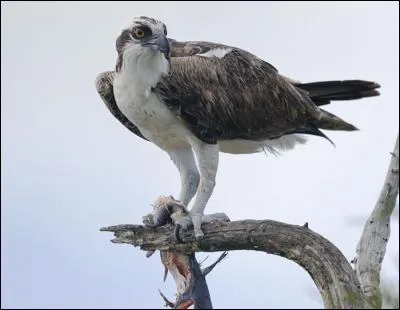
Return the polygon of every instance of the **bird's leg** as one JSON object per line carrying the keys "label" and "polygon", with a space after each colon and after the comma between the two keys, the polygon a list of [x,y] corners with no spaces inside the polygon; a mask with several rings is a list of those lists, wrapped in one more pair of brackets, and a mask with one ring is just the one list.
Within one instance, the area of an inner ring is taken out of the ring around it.
{"label": "bird's leg", "polygon": [[201,239],[204,235],[201,229],[202,218],[204,214],[204,210],[213,192],[218,167],[219,155],[219,148],[218,144],[207,144],[202,142],[194,145],[193,149],[196,155],[200,173],[200,182],[196,193],[196,197],[190,212],[191,219],[194,227],[194,232],[196,239]]}
{"label": "bird's leg", "polygon": [[172,160],[178,169],[180,174],[181,180],[181,190],[179,196],[179,201],[187,207],[191,200],[194,196],[198,187],[200,176],[196,164],[193,153],[191,148],[184,148],[180,149],[172,150],[168,152]]}

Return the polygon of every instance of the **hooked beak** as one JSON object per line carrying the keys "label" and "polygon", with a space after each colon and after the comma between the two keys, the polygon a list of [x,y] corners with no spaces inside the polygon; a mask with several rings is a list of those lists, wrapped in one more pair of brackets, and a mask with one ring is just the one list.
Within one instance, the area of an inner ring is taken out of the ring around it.
{"label": "hooked beak", "polygon": [[165,35],[161,34],[153,36],[148,40],[142,43],[141,45],[145,47],[149,47],[154,51],[163,53],[167,60],[168,58],[169,60],[169,44],[168,40]]}

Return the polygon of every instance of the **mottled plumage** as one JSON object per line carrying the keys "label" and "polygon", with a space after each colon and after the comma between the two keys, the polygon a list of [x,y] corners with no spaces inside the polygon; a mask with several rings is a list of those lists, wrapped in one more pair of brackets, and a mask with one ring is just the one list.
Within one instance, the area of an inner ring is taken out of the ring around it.
{"label": "mottled plumage", "polygon": [[201,236],[200,223],[205,207],[214,187],[218,164],[219,152],[238,153],[252,153],[264,150],[275,152],[292,149],[297,144],[305,143],[304,135],[314,135],[327,138],[320,129],[354,131],[356,127],[320,107],[334,100],[348,100],[380,95],[377,90],[380,86],[374,82],[354,80],[301,83],[280,75],[276,68],[254,55],[242,49],[226,45],[202,41],[182,42],[166,38],[167,30],[163,23],[152,18],[140,17],[134,19],[131,25],[122,31],[116,42],[117,55],[116,72],[106,72],[99,75],[96,81],[97,90],[110,111],[121,123],[138,136],[152,142],[167,152],[181,173],[182,190],[179,198],[186,207],[196,193],[196,198],[191,213],[196,235]]}
{"label": "mottled plumage", "polygon": [[[298,133],[316,135],[321,135],[319,129],[334,130],[357,130],[357,128],[334,115],[318,107],[329,103],[334,100],[350,100],[379,95],[376,89],[380,86],[373,82],[357,80],[317,82],[303,84],[294,82],[280,75],[274,66],[243,50],[220,44],[202,41],[180,42],[169,38],[171,53],[171,74],[163,78],[153,90],[200,139],[208,143],[215,143],[219,140],[230,139],[260,140],[276,138],[286,134]],[[139,130],[120,113],[113,97],[112,82],[113,72],[108,72],[98,80],[97,86],[102,97],[109,96],[105,100],[109,109],[118,120],[131,131],[143,138]],[[218,48],[232,49],[224,58],[196,56]]]}

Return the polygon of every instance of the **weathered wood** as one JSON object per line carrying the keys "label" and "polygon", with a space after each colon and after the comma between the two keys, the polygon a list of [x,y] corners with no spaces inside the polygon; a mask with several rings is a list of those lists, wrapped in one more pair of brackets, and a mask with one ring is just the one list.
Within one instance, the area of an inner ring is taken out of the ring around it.
{"label": "weathered wood", "polygon": [[207,223],[201,226],[205,235],[203,240],[195,241],[192,228],[181,233],[181,238],[185,243],[176,243],[172,224],[154,229],[140,225],[121,225],[106,227],[100,230],[113,232],[116,238],[111,241],[115,243],[125,243],[138,246],[143,250],[161,250],[178,251],[188,253],[195,251],[211,252],[218,251],[249,250],[262,251],[284,257],[295,262],[305,269],[311,276],[320,292],[326,308],[356,309],[357,308],[366,308],[367,302],[361,290],[359,282],[349,263],[337,247],[327,240],[307,227],[287,224],[269,220],[245,220],[241,221]]}
{"label": "weathered wood", "polygon": [[195,240],[192,229],[182,231],[180,237],[185,243],[177,243],[173,225],[167,225],[157,228],[153,228],[140,225],[119,225],[102,228],[101,231],[108,231],[113,232],[116,238],[111,241],[117,243],[128,243],[149,251],[157,250],[191,253],[198,251],[208,252],[221,251],[246,250],[262,251],[284,257],[297,263],[309,273],[321,294],[325,308],[355,309],[370,308],[382,308],[382,298],[379,285],[381,265],[386,251],[386,246],[390,236],[390,218],[394,210],[399,191],[399,136],[397,136],[396,144],[394,149],[384,185],[379,198],[366,224],[357,248],[358,257],[354,258],[355,272],[351,267],[339,249],[328,240],[309,229],[308,222],[301,226],[291,225],[269,220],[248,220],[229,222],[220,221],[203,224],[202,228],[205,235],[203,240]]}
{"label": "weathered wood", "polygon": [[399,135],[397,138],[394,150],[391,154],[391,159],[384,184],[377,202],[370,216],[366,222],[364,229],[356,250],[358,256],[354,259],[356,273],[361,285],[362,290],[366,297],[371,307],[378,309],[382,308],[382,296],[380,286],[380,273],[382,262],[385,256],[386,248],[390,235],[390,219],[394,209],[399,192]]}

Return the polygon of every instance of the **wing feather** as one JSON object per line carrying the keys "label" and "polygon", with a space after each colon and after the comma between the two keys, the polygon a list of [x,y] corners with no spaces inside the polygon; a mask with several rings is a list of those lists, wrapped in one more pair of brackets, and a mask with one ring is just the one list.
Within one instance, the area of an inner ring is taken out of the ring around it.
{"label": "wing feather", "polygon": [[[260,140],[276,138],[290,132],[298,130],[306,132],[309,124],[320,117],[321,112],[305,92],[295,87],[292,82],[280,75],[275,68],[250,53],[233,47],[232,51],[221,58],[215,57],[187,56],[171,57],[171,74],[160,81],[155,90],[163,101],[181,118],[197,137],[208,143],[215,143],[220,139],[243,139]],[[190,54],[192,50],[186,46],[186,51]],[[203,54],[206,49],[196,49]],[[206,46],[210,49],[216,46]]]}
{"label": "wing feather", "polygon": [[[220,139],[241,139],[256,140],[275,139],[287,134],[298,133],[325,136],[318,128],[333,130],[357,130],[354,126],[326,111],[320,109],[318,105],[328,104],[330,100],[346,100],[378,95],[375,89],[380,85],[366,81],[333,81],[302,84],[280,75],[275,67],[246,51],[235,47],[216,43],[201,41],[180,42],[169,38],[171,57],[171,74],[165,78],[153,89],[168,106],[191,130],[198,138],[208,143],[215,143]],[[97,91],[112,114],[130,131],[144,139],[138,128],[123,115],[116,104],[113,92],[114,71],[100,73],[96,80]],[[231,50],[221,58],[215,57],[203,57],[198,55],[222,48]]]}

